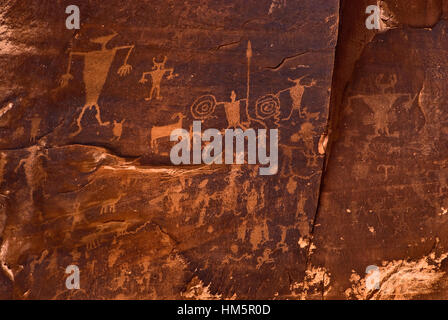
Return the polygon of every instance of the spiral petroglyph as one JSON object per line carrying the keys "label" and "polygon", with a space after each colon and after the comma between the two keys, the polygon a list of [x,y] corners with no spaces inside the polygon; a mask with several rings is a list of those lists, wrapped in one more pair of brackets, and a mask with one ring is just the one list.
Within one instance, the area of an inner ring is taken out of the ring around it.
{"label": "spiral petroglyph", "polygon": [[191,112],[194,118],[199,120],[204,120],[210,118],[214,112],[216,107],[216,98],[212,95],[204,95],[195,100],[195,101],[191,107]]}
{"label": "spiral petroglyph", "polygon": [[269,94],[259,98],[256,102],[256,114],[258,118],[263,119],[267,119],[273,117],[277,118],[280,114],[280,102],[277,96],[270,94]]}

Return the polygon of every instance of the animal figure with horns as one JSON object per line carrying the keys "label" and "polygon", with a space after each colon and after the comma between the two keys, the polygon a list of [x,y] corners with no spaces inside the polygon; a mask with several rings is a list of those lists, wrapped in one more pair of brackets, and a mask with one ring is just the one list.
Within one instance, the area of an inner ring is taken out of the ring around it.
{"label": "animal figure with horns", "polygon": [[157,100],[161,100],[163,98],[160,94],[160,87],[163,77],[166,73],[170,73],[167,77],[168,80],[172,79],[175,76],[173,75],[174,69],[172,68],[165,68],[166,60],[167,62],[167,58],[165,55],[162,62],[157,62],[155,57],[153,57],[153,71],[143,72],[142,76],[139,82],[142,83],[147,83],[146,75],[151,75],[152,82],[152,86],[150,92],[149,97],[144,99],[148,101],[152,99],[154,95]]}

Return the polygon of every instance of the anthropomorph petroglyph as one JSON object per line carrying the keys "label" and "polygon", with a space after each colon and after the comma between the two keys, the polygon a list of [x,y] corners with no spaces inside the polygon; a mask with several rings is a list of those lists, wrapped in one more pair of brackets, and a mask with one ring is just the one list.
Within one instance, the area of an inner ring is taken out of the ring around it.
{"label": "anthropomorph petroglyph", "polygon": [[[306,122],[301,125],[300,130],[290,136],[288,145],[282,144],[279,145],[283,152],[283,163],[281,167],[281,177],[296,177],[301,179],[308,180],[320,172],[316,170],[312,175],[307,176],[299,175],[294,172],[293,159],[294,155],[301,153],[305,156],[308,167],[317,167],[319,162],[325,152],[325,150],[318,151],[319,147],[315,140],[316,133],[311,122]],[[304,144],[300,146],[299,141]],[[325,149],[322,145],[320,148]]]}
{"label": "anthropomorph petroglyph", "polygon": [[380,93],[372,95],[357,95],[349,98],[349,103],[352,103],[353,100],[359,98],[371,109],[373,114],[367,116],[365,120],[366,124],[371,124],[372,122],[375,127],[375,133],[379,136],[381,135],[390,136],[389,126],[394,119],[395,115],[393,112],[392,108],[399,98],[403,97],[407,97],[408,101],[403,104],[404,109],[408,111],[416,100],[419,94],[415,94],[413,98],[410,94],[395,93],[395,88],[397,81],[397,76],[393,74],[387,78],[384,74],[379,74],[376,78],[375,82],[376,90],[380,89]]}
{"label": "anthropomorph petroglyph", "polygon": [[316,149],[314,138],[316,134],[314,130],[314,126],[310,122],[306,122],[301,125],[300,130],[296,133],[291,136],[291,142],[296,143],[300,140],[302,140],[304,144],[305,148],[302,152],[305,156],[307,160],[307,166],[312,167],[318,165],[317,160],[321,157],[317,154]]}
{"label": "anthropomorph petroglyph", "polygon": [[34,145],[28,148],[27,149],[29,155],[25,158],[20,159],[20,160],[14,171],[16,174],[20,168],[23,167],[26,179],[30,192],[29,194],[31,199],[33,198],[34,191],[47,179],[47,174],[43,166],[42,158],[48,159],[48,151],[45,147],[45,142],[41,141],[38,145]]}
{"label": "anthropomorph petroglyph", "polygon": [[110,123],[101,121],[100,107],[98,103],[99,97],[103,88],[109,71],[117,51],[123,49],[128,49],[128,52],[123,64],[119,69],[117,73],[121,76],[128,75],[133,68],[127,62],[130,55],[135,45],[125,46],[121,46],[110,49],[107,48],[107,44],[118,34],[114,33],[112,34],[92,39],[90,41],[101,45],[101,50],[82,52],[71,51],[69,55],[69,60],[66,74],[62,75],[61,87],[65,87],[73,77],[70,73],[70,70],[73,56],[79,56],[84,57],[84,66],[83,77],[85,85],[86,95],[86,101],[77,120],[78,130],[70,136],[74,136],[80,133],[82,129],[81,121],[86,110],[92,108],[96,108],[96,119],[101,126],[105,126]]}
{"label": "anthropomorph petroglyph", "polygon": [[246,129],[246,126],[241,123],[240,118],[240,101],[236,99],[236,95],[235,91],[232,91],[231,96],[230,95],[231,101],[229,102],[224,102],[224,107],[227,120],[228,124],[228,128],[234,127],[235,129],[240,128]]}
{"label": "anthropomorph petroglyph", "polygon": [[142,83],[146,83],[148,80],[145,78],[147,74],[151,75],[152,82],[152,86],[148,97],[144,99],[148,101],[152,99],[154,95],[157,100],[161,100],[163,98],[160,94],[160,88],[161,82],[165,73],[169,73],[167,79],[171,79],[177,75],[173,75],[174,69],[172,68],[165,68],[166,60],[167,62],[167,57],[165,56],[162,62],[157,62],[155,58],[153,58],[153,67],[152,71],[143,72],[142,76],[139,82]]}
{"label": "anthropomorph petroglyph", "polygon": [[301,105],[303,96],[305,89],[306,88],[313,87],[316,83],[315,79],[308,85],[303,85],[302,86],[301,81],[305,76],[304,76],[297,79],[292,79],[288,78],[288,81],[292,81],[295,85],[289,89],[293,104],[289,116],[282,120],[289,120],[293,114],[294,110],[298,111],[300,117],[304,117],[301,109]]}
{"label": "anthropomorph petroglyph", "polygon": [[244,122],[241,122],[241,109],[240,102],[246,99],[236,100],[237,95],[236,95],[235,91],[232,91],[230,97],[230,102],[217,102],[215,96],[211,95],[205,95],[200,97],[194,102],[190,108],[191,109],[191,113],[195,119],[205,120],[210,118],[217,117],[212,115],[214,113],[216,106],[223,106],[228,124],[227,128],[241,128],[246,129],[248,123]]}
{"label": "anthropomorph petroglyph", "polygon": [[[257,99],[255,103],[255,109],[256,119],[248,115],[248,110],[246,110],[246,117],[248,121],[244,122],[241,121],[241,102],[246,103],[246,109],[248,109],[248,98],[236,100],[236,93],[232,91],[229,102],[216,101],[215,96],[210,94],[197,98],[191,106],[191,113],[195,119],[202,120],[206,120],[217,116],[213,115],[217,106],[224,106],[224,108],[228,124],[228,128],[246,128],[253,121],[258,121],[273,118],[275,124],[280,125],[281,122],[290,120],[295,110],[297,110],[299,117],[307,120],[319,118],[319,113],[309,113],[306,108],[302,106],[302,100],[305,89],[312,87],[317,83],[313,79],[309,85],[301,84],[301,80],[306,76],[293,80],[288,78],[288,80],[295,83],[295,86],[282,90],[274,94],[267,94]],[[280,94],[289,91],[292,101],[292,107],[288,114],[285,118],[281,118],[281,109]]]}
{"label": "anthropomorph petroglyph", "polygon": [[[86,223],[88,223],[88,221],[87,221],[83,211],[81,209],[81,203],[78,198],[74,201],[73,208],[73,212],[72,216],[73,216],[71,228],[71,231],[75,230],[75,227],[80,223],[83,221]],[[68,232],[66,236],[70,236]]]}

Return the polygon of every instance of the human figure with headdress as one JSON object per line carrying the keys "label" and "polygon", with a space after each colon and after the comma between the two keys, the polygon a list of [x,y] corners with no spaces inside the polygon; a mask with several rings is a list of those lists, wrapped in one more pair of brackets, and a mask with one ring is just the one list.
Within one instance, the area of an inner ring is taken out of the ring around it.
{"label": "human figure with headdress", "polygon": [[173,68],[165,68],[166,60],[167,62],[167,57],[165,56],[162,62],[157,62],[155,58],[153,58],[153,71],[143,72],[142,76],[139,82],[142,83],[146,83],[148,80],[145,78],[147,74],[151,75],[152,82],[152,86],[150,92],[149,97],[145,98],[146,102],[147,101],[151,100],[155,94],[157,100],[161,100],[163,96],[160,96],[160,86],[164,75],[168,72],[169,74],[167,77],[169,80],[173,78],[173,72],[174,72]]}
{"label": "human figure with headdress", "polygon": [[86,95],[86,101],[77,120],[78,129],[70,136],[74,136],[80,133],[82,129],[81,121],[86,110],[92,108],[96,108],[96,117],[97,121],[101,126],[105,126],[110,123],[101,121],[100,108],[98,103],[99,97],[103,88],[109,71],[117,51],[123,49],[127,49],[129,50],[122,66],[119,68],[117,73],[121,76],[129,74],[132,69],[131,65],[127,64],[128,59],[135,45],[125,46],[120,46],[110,49],[107,48],[107,44],[118,34],[115,32],[109,35],[95,38],[89,41],[102,45],[100,50],[84,52],[71,51],[69,55],[69,60],[66,74],[63,75],[60,84],[64,88],[73,77],[70,73],[71,65],[73,56],[80,56],[84,57],[84,66],[83,77],[85,85]]}

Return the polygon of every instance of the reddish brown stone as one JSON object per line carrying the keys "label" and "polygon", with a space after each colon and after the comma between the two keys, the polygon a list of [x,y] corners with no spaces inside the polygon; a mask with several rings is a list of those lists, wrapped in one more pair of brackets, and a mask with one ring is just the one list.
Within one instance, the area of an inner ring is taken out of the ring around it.
{"label": "reddish brown stone", "polygon": [[[98,299],[135,298],[139,299],[198,298],[297,298],[311,290],[303,285],[309,255],[310,235],[316,211],[324,157],[324,146],[339,16],[338,1],[173,1],[91,2],[80,5],[82,28],[75,32],[65,29],[67,2],[31,1],[2,5],[2,74],[7,77],[1,88],[3,113],[0,119],[0,145],[2,157],[1,212],[0,297],[17,299],[69,298]],[[280,128],[279,173],[272,176],[260,176],[255,165],[220,165],[172,166],[168,155],[171,145],[168,135],[176,127],[190,128],[195,117],[200,117],[194,103],[217,100],[213,117],[203,117],[203,128],[225,129],[230,125],[258,128]],[[73,263],[81,270],[81,290],[66,290],[64,269]],[[233,90],[241,110],[240,118],[228,108]],[[247,105],[248,58],[250,71],[249,100]]]}

